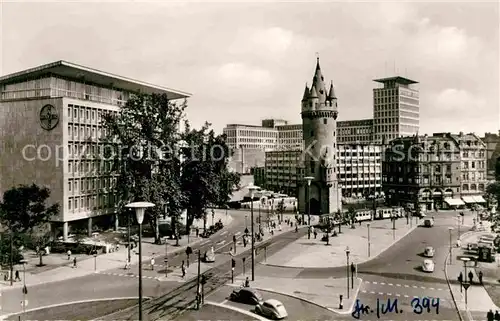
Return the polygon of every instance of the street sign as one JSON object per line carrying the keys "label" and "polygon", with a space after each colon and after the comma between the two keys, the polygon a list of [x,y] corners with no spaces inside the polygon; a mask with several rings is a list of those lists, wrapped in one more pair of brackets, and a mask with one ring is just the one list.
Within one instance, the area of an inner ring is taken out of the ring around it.
{"label": "street sign", "polygon": [[470,286],[470,284],[468,283],[462,283],[462,285],[466,291]]}

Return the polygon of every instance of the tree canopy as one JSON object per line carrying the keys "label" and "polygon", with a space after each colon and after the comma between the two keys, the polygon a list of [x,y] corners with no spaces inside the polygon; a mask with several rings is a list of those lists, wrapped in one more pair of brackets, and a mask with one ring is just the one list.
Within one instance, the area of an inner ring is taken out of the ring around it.
{"label": "tree canopy", "polygon": [[[208,206],[220,206],[227,201],[233,186],[239,182],[239,177],[227,171],[227,160],[229,156],[229,149],[225,143],[225,136],[215,134],[208,123],[199,130],[193,129],[185,119],[184,111],[187,106],[186,100],[180,103],[169,100],[166,94],[147,95],[133,95],[122,108],[120,113],[116,114],[109,113],[103,117],[103,126],[108,130],[104,143],[108,147],[102,162],[111,161],[112,165],[107,174],[116,176],[117,206],[119,211],[123,211],[126,204],[133,201],[146,201],[154,203],[156,206],[146,211],[146,219],[155,231],[156,241],[159,242],[158,218],[166,213],[172,218],[172,229],[177,236],[177,222],[184,209],[188,212],[188,227],[195,218],[202,218]],[[181,123],[185,123],[185,131],[179,132]]]}
{"label": "tree canopy", "polygon": [[59,204],[54,204],[47,207],[47,201],[50,196],[50,189],[42,187],[33,184],[31,185],[22,185],[9,189],[3,194],[3,198],[0,204],[0,223],[12,232],[21,234],[34,232],[32,230],[48,222],[51,218],[59,213]]}

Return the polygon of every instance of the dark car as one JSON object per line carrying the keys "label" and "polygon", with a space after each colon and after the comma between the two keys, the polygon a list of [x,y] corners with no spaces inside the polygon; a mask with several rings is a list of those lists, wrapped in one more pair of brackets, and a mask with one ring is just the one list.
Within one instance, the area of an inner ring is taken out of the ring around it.
{"label": "dark car", "polygon": [[231,301],[247,304],[253,305],[257,305],[259,302],[263,301],[261,294],[256,290],[251,288],[240,288],[242,289],[235,290],[231,293],[230,298]]}

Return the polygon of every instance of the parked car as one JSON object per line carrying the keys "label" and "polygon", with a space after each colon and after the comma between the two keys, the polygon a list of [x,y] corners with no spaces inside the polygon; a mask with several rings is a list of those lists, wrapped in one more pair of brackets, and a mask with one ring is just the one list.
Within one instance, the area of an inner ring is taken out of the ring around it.
{"label": "parked car", "polygon": [[425,259],[427,260],[424,260],[422,266],[422,270],[425,272],[431,273],[434,272],[435,265],[433,261],[429,259]]}
{"label": "parked car", "polygon": [[434,219],[432,218],[426,218],[424,221],[424,226],[427,227],[432,227],[434,224]]}
{"label": "parked car", "polygon": [[205,253],[204,257],[204,261],[208,263],[212,263],[215,262],[215,253],[213,247],[210,250]]}
{"label": "parked car", "polygon": [[261,295],[257,290],[250,288],[240,288],[242,289],[233,290],[233,291],[230,296],[230,300],[236,302],[242,303],[245,304],[256,305],[263,301],[263,299]]}
{"label": "parked car", "polygon": [[433,247],[429,246],[425,248],[424,252],[424,256],[427,257],[433,257],[435,253],[435,251]]}
{"label": "parked car", "polygon": [[256,305],[255,310],[256,313],[268,318],[275,319],[282,319],[288,316],[286,309],[280,301],[273,299],[269,299]]}

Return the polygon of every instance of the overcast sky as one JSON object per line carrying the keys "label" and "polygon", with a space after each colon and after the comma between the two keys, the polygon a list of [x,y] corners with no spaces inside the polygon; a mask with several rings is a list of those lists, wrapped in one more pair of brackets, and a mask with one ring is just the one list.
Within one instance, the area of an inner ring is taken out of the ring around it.
{"label": "overcast sky", "polygon": [[497,2],[472,3],[374,2],[353,3],[341,2],[281,2],[199,3],[189,2],[171,3],[147,2],[80,2],[69,3],[55,2],[5,2],[1,3],[1,75],[58,60],[65,60],[125,76],[193,93],[189,101],[188,118],[197,127],[207,119],[218,132],[228,123],[258,124],[262,118],[282,118],[294,123],[300,122],[300,103],[305,82],[311,83],[318,51],[326,82],[333,79],[339,101],[339,120],[372,118],[372,88],[377,85],[371,80],[397,74],[416,80],[421,93],[420,133],[444,132],[497,132],[500,127],[499,96],[499,14]]}

